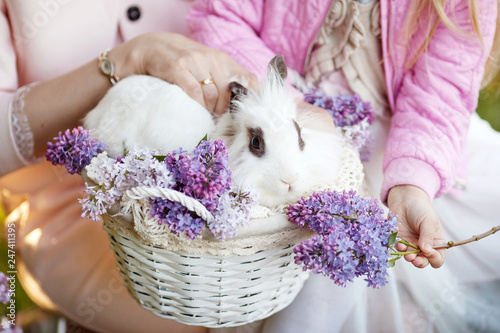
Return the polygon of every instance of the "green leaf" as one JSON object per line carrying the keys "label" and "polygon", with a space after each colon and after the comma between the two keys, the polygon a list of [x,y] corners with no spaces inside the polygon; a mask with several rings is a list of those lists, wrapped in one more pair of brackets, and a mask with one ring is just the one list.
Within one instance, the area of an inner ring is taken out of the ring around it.
{"label": "green leaf", "polygon": [[391,234],[388,240],[388,245],[389,247],[395,244],[396,243],[397,233],[398,232],[395,232]]}
{"label": "green leaf", "polygon": [[198,144],[198,146],[201,142],[209,140],[208,139],[208,134],[205,134],[205,135],[200,141]]}
{"label": "green leaf", "polygon": [[397,260],[401,257],[400,256],[396,257],[387,261],[390,263],[390,267],[394,267],[395,265],[396,260]]}
{"label": "green leaf", "polygon": [[163,162],[165,160],[166,156],[167,155],[153,155],[153,158],[157,159],[159,162]]}
{"label": "green leaf", "polygon": [[122,142],[123,150],[123,156],[126,156],[128,154],[128,150],[126,146],[125,141]]}

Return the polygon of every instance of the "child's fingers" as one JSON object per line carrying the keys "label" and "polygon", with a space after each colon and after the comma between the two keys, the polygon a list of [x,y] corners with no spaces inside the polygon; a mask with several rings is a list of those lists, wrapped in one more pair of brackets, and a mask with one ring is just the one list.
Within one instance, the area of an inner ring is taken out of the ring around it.
{"label": "child's fingers", "polygon": [[395,245],[396,249],[400,252],[403,252],[408,251],[408,246],[405,245],[401,243],[396,243]]}
{"label": "child's fingers", "polygon": [[421,256],[416,256],[411,262],[415,267],[420,268],[424,268],[429,264],[429,260],[424,256],[420,255]]}
{"label": "child's fingers", "polygon": [[413,262],[415,259],[416,257],[417,259],[417,254],[409,254],[404,256],[405,260],[409,262]]}
{"label": "child's fingers", "polygon": [[444,262],[445,258],[445,251],[438,251],[433,249],[433,245],[436,245],[444,241],[444,237],[440,222],[437,216],[431,215],[425,219],[421,225],[420,230],[420,235],[418,245],[422,252],[422,255],[426,257],[433,268],[437,268],[442,266]]}
{"label": "child's fingers", "polygon": [[426,244],[425,249],[424,251],[423,249],[423,253],[433,268],[438,268],[442,266],[444,262],[445,258],[445,251],[443,250],[437,250],[433,249],[430,245]]}

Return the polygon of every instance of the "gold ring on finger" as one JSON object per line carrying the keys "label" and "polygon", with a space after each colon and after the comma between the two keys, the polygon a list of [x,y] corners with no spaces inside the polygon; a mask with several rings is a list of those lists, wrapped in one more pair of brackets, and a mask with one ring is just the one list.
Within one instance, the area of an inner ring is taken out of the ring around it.
{"label": "gold ring on finger", "polygon": [[211,78],[207,78],[207,79],[200,81],[199,80],[200,85],[204,86],[205,85],[214,84],[214,80]]}

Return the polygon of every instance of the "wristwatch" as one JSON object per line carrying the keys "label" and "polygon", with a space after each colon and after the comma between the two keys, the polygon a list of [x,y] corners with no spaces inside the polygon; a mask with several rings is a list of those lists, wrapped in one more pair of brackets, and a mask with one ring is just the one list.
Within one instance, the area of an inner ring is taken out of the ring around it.
{"label": "wristwatch", "polygon": [[107,58],[108,52],[109,54],[109,49],[105,49],[101,54],[99,58],[99,62],[98,66],[102,74],[106,75],[109,79],[112,84],[114,85],[120,80],[118,76],[114,74],[114,66],[112,62]]}

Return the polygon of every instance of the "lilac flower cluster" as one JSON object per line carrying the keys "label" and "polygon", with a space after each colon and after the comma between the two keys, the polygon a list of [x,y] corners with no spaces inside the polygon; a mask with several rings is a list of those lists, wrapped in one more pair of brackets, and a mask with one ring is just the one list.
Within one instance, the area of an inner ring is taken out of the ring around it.
{"label": "lilac flower cluster", "polygon": [[106,152],[100,154],[92,160],[90,164],[86,167],[87,176],[96,182],[98,185],[91,185],[86,187],[85,192],[88,196],[79,200],[82,206],[83,213],[82,216],[87,217],[95,221],[100,220],[100,215],[105,213],[112,206],[120,201],[125,191],[133,187],[142,186],[146,186],[150,187],[159,186],[167,188],[174,185],[166,164],[153,157],[158,152],[148,148],[136,146],[128,152],[126,156],[120,157],[116,160],[107,156]]}
{"label": "lilac flower cluster", "polygon": [[372,145],[374,141],[374,137],[370,130],[370,125],[366,118],[356,125],[343,127],[341,129],[344,138],[354,146],[359,152],[361,161],[365,162],[368,161],[370,156],[372,152]]}
{"label": "lilac flower cluster", "polygon": [[312,87],[305,94],[305,101],[316,106],[322,107],[328,111],[332,117],[336,126],[341,128],[344,138],[354,145],[354,147],[360,151],[360,156],[362,161],[368,161],[371,151],[371,145],[373,141],[373,136],[369,129],[374,119],[375,112],[370,103],[362,101],[359,95],[349,96],[332,97],[328,96],[316,87]]}
{"label": "lilac flower cluster", "polygon": [[182,192],[191,197],[203,200],[208,210],[213,210],[215,201],[219,194],[230,189],[231,185],[231,172],[228,167],[229,157],[227,148],[222,140],[212,141],[203,140],[189,155],[181,149],[168,154],[165,160],[168,169],[172,174],[175,181],[174,189]]}
{"label": "lilac flower cluster", "polygon": [[46,159],[54,165],[64,165],[70,174],[76,173],[80,174],[82,169],[89,164],[92,158],[104,150],[104,144],[94,139],[90,138],[90,132],[82,127],[81,126],[71,131],[67,130],[63,133],[59,132],[58,137],[53,138],[55,142],[48,142],[48,148],[46,152]]}
{"label": "lilac flower cluster", "polygon": [[309,269],[316,273],[323,274],[330,277],[337,285],[346,286],[347,282],[352,282],[355,277],[365,275],[368,286],[378,288],[386,284],[387,269],[389,265],[388,261],[390,257],[388,245],[389,237],[394,231],[397,217],[390,213],[388,218],[375,199],[368,199],[358,196],[355,191],[344,192],[330,191],[316,192],[308,198],[302,198],[294,205],[288,207],[287,215],[290,221],[302,227],[307,227],[319,234],[303,242],[294,249],[296,264],[304,264],[304,270]]}
{"label": "lilac flower cluster", "polygon": [[85,187],[86,198],[78,199],[82,206],[82,216],[96,221],[113,207],[117,208],[121,213],[127,212],[130,207],[122,203],[121,199],[127,190],[139,186],[172,188],[200,201],[214,216],[208,223],[179,203],[157,198],[151,200],[150,214],[159,220],[160,224],[166,224],[173,233],[178,234],[184,233],[192,240],[201,234],[202,228],[206,225],[218,239],[223,240],[236,234],[236,229],[250,220],[250,210],[257,202],[255,194],[251,191],[231,190],[231,172],[228,166],[229,156],[223,141],[210,141],[204,140],[189,154],[181,148],[162,157],[159,151],[143,147],[136,146],[124,156],[115,159],[108,157],[107,153],[103,152],[104,144],[90,138],[89,131],[79,127],[54,138],[55,143],[48,143],[47,159],[55,164],[65,165],[71,174],[80,173],[85,168],[86,176],[93,181]]}
{"label": "lilac flower cluster", "polygon": [[346,95],[338,97],[329,97],[316,87],[312,87],[305,95],[305,101],[316,106],[326,109],[331,115],[337,127],[353,126],[366,119],[370,125],[373,121],[375,112],[369,102],[363,102],[358,94],[351,96]]}
{"label": "lilac flower cluster", "polygon": [[202,233],[202,228],[205,224],[205,221],[195,213],[189,210],[184,206],[177,202],[168,200],[167,199],[156,198],[152,200],[150,210],[150,215],[157,219],[160,224],[165,224],[174,234],[178,235],[184,232],[191,240],[196,238]]}
{"label": "lilac flower cluster", "polygon": [[9,278],[2,272],[0,272],[0,302],[4,304],[10,303],[9,302],[11,297],[9,285]]}
{"label": "lilac flower cluster", "polygon": [[223,241],[227,238],[236,236],[238,227],[242,226],[249,221],[252,209],[257,202],[257,193],[252,189],[247,190],[249,191],[234,190],[226,192],[219,198],[217,206],[213,213],[214,219],[208,223],[208,228],[216,238]]}
{"label": "lilac flower cluster", "polygon": [[[248,221],[249,215],[246,201],[240,200],[242,204],[241,208],[233,207],[232,203],[238,202],[239,198],[245,198],[240,195],[231,195],[229,191],[231,187],[231,172],[228,167],[229,157],[227,149],[222,140],[214,141],[203,140],[189,155],[181,149],[168,154],[164,160],[175,181],[174,189],[200,201],[216,218],[208,226],[217,238],[224,239],[233,235],[237,226]],[[158,219],[160,223],[165,224],[176,234],[185,233],[191,240],[201,234],[201,229],[205,222],[201,218],[178,203],[159,198],[152,200],[151,209],[151,215]]]}

